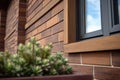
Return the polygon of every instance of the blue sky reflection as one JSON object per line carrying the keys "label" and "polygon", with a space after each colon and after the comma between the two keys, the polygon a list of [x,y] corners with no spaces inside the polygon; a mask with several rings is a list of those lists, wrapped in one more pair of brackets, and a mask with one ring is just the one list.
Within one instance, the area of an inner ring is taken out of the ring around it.
{"label": "blue sky reflection", "polygon": [[101,29],[101,15],[100,4],[100,0],[86,0],[86,33],[87,33],[99,30]]}

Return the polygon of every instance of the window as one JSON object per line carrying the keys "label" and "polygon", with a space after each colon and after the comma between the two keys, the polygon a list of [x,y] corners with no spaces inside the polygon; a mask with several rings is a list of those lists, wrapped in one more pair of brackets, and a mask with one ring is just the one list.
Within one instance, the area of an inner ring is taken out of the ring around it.
{"label": "window", "polygon": [[100,4],[100,0],[93,0],[95,1],[91,0],[86,0],[85,3],[86,4],[85,7],[85,24],[86,26],[85,33],[95,32],[93,31],[101,30],[101,11]]}
{"label": "window", "polygon": [[115,32],[120,31],[120,0],[112,0],[113,5],[112,3],[111,7],[112,5],[111,13],[112,11],[112,23],[111,32]]}
{"label": "window", "polygon": [[77,36],[77,40],[79,40],[91,38],[101,36],[107,36],[120,31],[120,0],[75,0],[78,1],[77,4],[77,27],[76,31]]}
{"label": "window", "polygon": [[[85,0],[64,0],[64,52],[67,53],[73,53],[88,52],[99,51],[116,50],[120,50],[120,34],[117,32],[120,32],[119,19],[120,19],[118,15],[119,15],[119,4],[120,0]],[[93,19],[94,21],[99,20],[97,22],[97,24],[93,23],[90,24],[92,25],[96,25],[98,26],[94,28],[96,29],[88,30],[92,28],[89,27],[91,26],[87,24],[89,20],[87,19],[90,17],[85,15],[90,15],[93,17],[95,17],[95,20]],[[97,6],[95,10],[94,7],[88,8],[93,4],[88,2],[90,1],[97,1],[95,2]],[[89,13],[91,12],[91,11],[95,13]],[[95,16],[93,16],[93,14],[97,15]],[[104,37],[99,37],[99,36],[103,36]],[[97,37],[98,38],[93,38],[93,37]],[[88,38],[92,38],[93,39],[88,39]],[[76,41],[76,39],[78,40],[80,41]],[[87,40],[82,40],[85,39]],[[80,2],[77,2],[78,1]],[[94,9],[91,9],[92,8]],[[115,34],[116,33],[118,34]],[[113,34],[115,35],[112,35]]]}

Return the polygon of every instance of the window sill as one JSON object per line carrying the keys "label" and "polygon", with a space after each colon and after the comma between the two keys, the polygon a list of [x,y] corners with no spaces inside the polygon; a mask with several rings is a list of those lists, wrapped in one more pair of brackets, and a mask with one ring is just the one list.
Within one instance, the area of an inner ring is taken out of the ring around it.
{"label": "window sill", "polygon": [[105,37],[96,38],[82,41],[73,43],[67,44],[64,45],[65,53],[70,53],[83,52],[87,52],[98,51],[113,50],[119,50],[120,48],[120,34],[118,34],[114,35]]}

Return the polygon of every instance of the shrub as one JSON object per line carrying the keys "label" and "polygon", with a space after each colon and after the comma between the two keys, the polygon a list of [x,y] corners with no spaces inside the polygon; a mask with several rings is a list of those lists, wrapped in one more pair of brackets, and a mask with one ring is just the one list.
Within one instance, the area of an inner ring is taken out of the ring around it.
{"label": "shrub", "polygon": [[68,61],[60,52],[58,52],[54,55],[51,55],[52,43],[50,43],[44,46],[42,46],[36,41],[34,37],[32,37],[28,43],[24,45],[23,44],[19,44],[18,48],[18,52],[13,54],[11,54],[8,52],[0,52],[0,77],[18,77],[33,76],[37,76],[54,75],[71,74],[72,72],[72,68],[69,66]]}

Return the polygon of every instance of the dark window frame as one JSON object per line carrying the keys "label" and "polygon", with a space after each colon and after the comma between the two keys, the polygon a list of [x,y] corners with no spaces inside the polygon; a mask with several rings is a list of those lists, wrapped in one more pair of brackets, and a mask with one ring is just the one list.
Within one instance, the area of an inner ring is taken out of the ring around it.
{"label": "dark window frame", "polygon": [[85,23],[85,0],[75,0],[77,1],[76,4],[77,4],[76,7],[76,16],[77,14],[76,19],[77,19],[76,22],[77,25],[75,26],[77,26],[76,31],[77,36],[76,34],[76,40],[78,41],[86,39],[98,37],[103,36],[108,36],[112,34],[120,31],[120,23],[116,25],[114,25],[114,15],[113,17],[114,13],[113,2],[115,0],[100,0],[101,4],[100,3],[101,9],[101,25],[102,29],[101,30],[93,31],[95,32],[85,33],[85,26],[86,28]]}
{"label": "dark window frame", "polygon": [[64,0],[64,53],[78,53],[76,52],[80,53],[93,52],[98,51],[96,52],[101,51],[109,51],[116,50],[120,50],[120,34],[116,34],[108,36],[99,37],[90,39],[87,39],[82,41],[78,40],[80,41],[76,41],[76,38],[78,34],[76,31],[76,29],[77,27],[75,26],[79,24],[76,24],[76,4],[77,6],[76,0]]}
{"label": "dark window frame", "polygon": [[[118,8],[119,5],[116,6],[116,5],[113,5],[114,3],[113,1],[116,1],[116,0],[111,0],[111,4],[110,5],[111,5],[111,9],[110,10],[111,10],[111,16],[112,16],[112,20],[111,21],[112,21],[112,26],[110,27],[110,31],[111,33],[118,32],[120,31],[120,19],[119,19],[118,24],[115,24],[115,20],[119,16],[119,11],[117,11],[117,17],[114,10],[115,10],[114,7],[116,7],[116,9],[118,10],[117,8]],[[120,17],[119,18],[120,18]]]}

